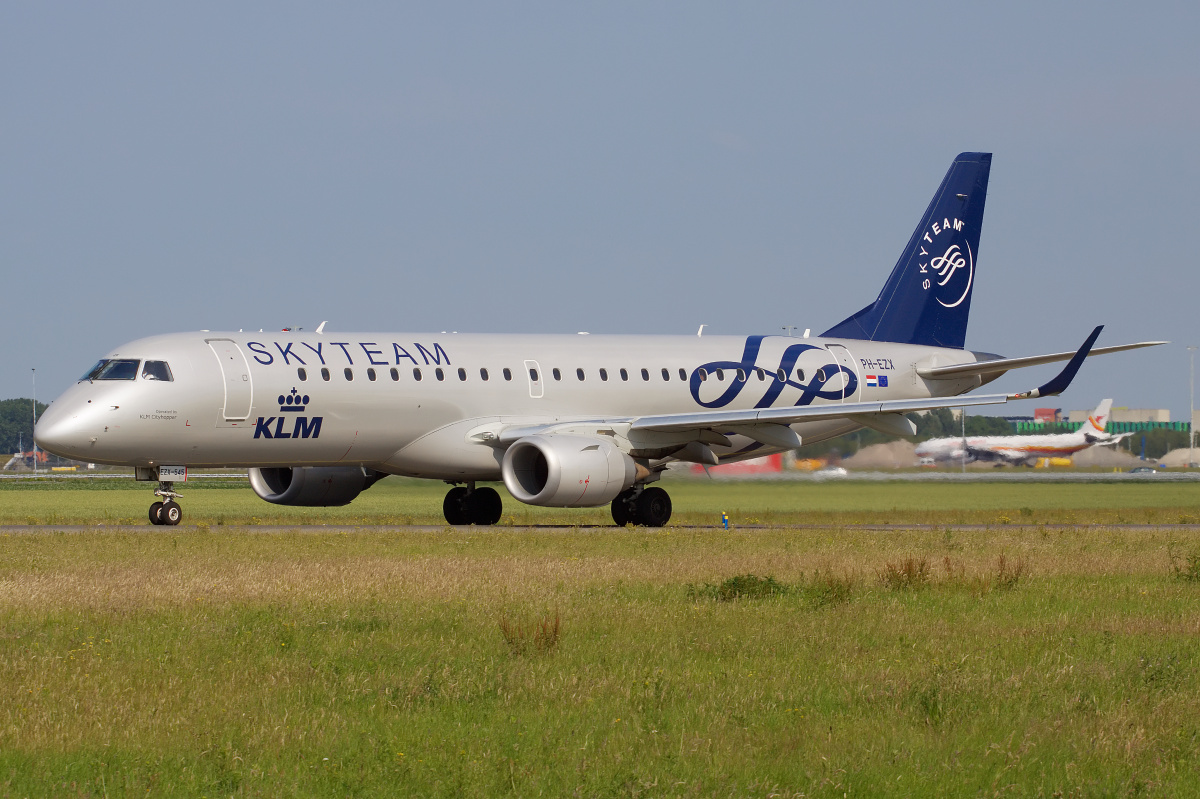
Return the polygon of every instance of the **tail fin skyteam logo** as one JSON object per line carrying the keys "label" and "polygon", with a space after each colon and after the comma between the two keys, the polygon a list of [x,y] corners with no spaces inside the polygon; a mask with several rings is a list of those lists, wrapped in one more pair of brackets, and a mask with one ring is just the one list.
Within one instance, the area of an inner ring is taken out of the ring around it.
{"label": "tail fin skyteam logo", "polygon": [[[953,242],[942,251],[942,244],[937,240],[946,232],[956,233],[962,231],[964,224],[960,219],[943,219],[941,223],[934,222],[921,238],[918,267],[921,274],[925,275],[921,285],[927,291],[936,286],[935,298],[943,307],[954,308],[961,304],[969,294],[973,278],[973,256],[969,243],[963,240],[961,250],[958,242]],[[941,250],[941,255],[933,255]]]}
{"label": "tail fin skyteam logo", "polygon": [[[291,415],[305,413],[310,400],[309,395],[301,395],[294,386],[290,393],[278,395],[279,411],[280,415],[276,417],[257,417],[254,438],[279,439],[295,439],[319,438],[323,417],[293,416]],[[294,418],[294,423],[289,426]]]}

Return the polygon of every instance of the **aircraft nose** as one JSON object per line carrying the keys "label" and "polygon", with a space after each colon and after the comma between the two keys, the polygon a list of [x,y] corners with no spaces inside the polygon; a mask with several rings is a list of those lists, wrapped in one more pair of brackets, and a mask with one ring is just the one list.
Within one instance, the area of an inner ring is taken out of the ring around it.
{"label": "aircraft nose", "polygon": [[89,437],[83,429],[77,417],[51,405],[36,423],[34,433],[34,439],[38,447],[45,451],[68,458],[74,457],[83,451],[90,441]]}

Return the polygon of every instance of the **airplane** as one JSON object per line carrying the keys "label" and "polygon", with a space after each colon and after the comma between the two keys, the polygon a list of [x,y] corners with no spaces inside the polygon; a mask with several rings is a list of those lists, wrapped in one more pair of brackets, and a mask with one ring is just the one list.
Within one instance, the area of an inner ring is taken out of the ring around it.
{"label": "airplane", "polygon": [[[343,506],[388,474],[440,480],[452,485],[443,502],[444,517],[451,524],[495,525],[504,513],[500,494],[483,481],[502,481],[515,501],[539,506],[592,507],[609,504],[616,525],[663,526],[673,513],[670,496],[655,483],[673,461],[714,465],[784,451],[866,427],[902,436],[916,433],[906,412],[948,407],[971,407],[1060,394],[1086,357],[1165,343],[1152,341],[1093,349],[1102,325],[1075,351],[1012,359],[964,348],[992,154],[964,153],[955,158],[875,301],[816,337],[684,335],[482,335],[325,332],[323,322],[315,331],[178,333],[139,339],[110,351],[47,409],[36,425],[37,446],[66,458],[133,468],[136,479],[158,483],[148,517],[153,524],[177,525],[183,516],[176,487],[190,468],[246,467],[253,490],[267,502],[300,506]],[[1038,388],[1013,394],[963,395],[1012,369],[1068,361],[1062,372]]]}
{"label": "airplane", "polygon": [[1111,446],[1133,433],[1115,435],[1105,432],[1112,404],[1112,399],[1104,399],[1080,429],[1070,433],[1039,435],[952,437],[931,439],[918,445],[915,451],[918,458],[957,462],[994,461],[999,464],[1020,465],[1031,465],[1040,458],[1067,457],[1094,445]]}

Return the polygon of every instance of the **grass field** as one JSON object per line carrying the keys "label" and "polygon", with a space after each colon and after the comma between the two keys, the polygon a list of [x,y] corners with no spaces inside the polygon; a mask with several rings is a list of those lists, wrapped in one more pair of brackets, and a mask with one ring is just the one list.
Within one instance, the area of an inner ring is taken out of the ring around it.
{"label": "grass field", "polygon": [[[1105,523],[1200,524],[1200,483],[1145,482],[1058,484],[1023,483],[787,482],[732,482],[697,480],[668,480],[660,483],[669,490],[674,504],[673,525],[710,525],[726,511],[734,524],[906,524]],[[244,481],[197,480],[181,485],[185,524],[226,525],[299,525],[326,524],[377,525],[444,524],[442,501],[448,487],[440,482],[389,477],[359,496],[351,505],[338,508],[308,508],[273,505],[258,498]],[[119,480],[72,480],[0,482],[0,524],[145,524],[154,484]],[[500,484],[495,484],[504,499],[502,526],[555,525],[612,525],[607,506],[590,509],[537,508],[514,501]]]}
{"label": "grass field", "polygon": [[[690,484],[672,486],[676,505],[709,520],[723,508],[748,515],[762,502],[781,514],[914,514],[935,528],[870,530],[838,523],[816,528],[593,529],[267,530],[233,524],[162,528],[139,526],[63,532],[50,525],[0,535],[0,796],[325,796],[556,796],[1195,795],[1200,785],[1200,532],[1166,516],[1200,513],[1189,486],[1020,486],[960,495],[949,486]],[[0,490],[2,513],[50,514],[83,504],[118,514],[123,504],[149,502],[145,490]],[[442,493],[402,484],[377,494],[379,505],[335,511],[354,523],[408,502],[415,519],[435,517]],[[273,508],[242,489],[189,490],[189,518]],[[1096,513],[1160,518],[1150,530],[1084,524]],[[945,519],[993,514],[987,528],[958,531]],[[1052,521],[1071,512],[1074,527]]]}

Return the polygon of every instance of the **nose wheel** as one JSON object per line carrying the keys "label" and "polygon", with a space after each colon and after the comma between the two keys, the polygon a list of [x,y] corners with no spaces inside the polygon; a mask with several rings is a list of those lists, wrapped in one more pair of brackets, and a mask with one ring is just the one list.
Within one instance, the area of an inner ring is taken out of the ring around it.
{"label": "nose wheel", "polygon": [[158,489],[154,492],[158,496],[162,497],[167,501],[156,501],[149,507],[149,519],[152,524],[173,526],[179,524],[182,518],[182,507],[174,500],[182,495],[173,490],[173,482],[161,481]]}
{"label": "nose wheel", "polygon": [[501,518],[503,511],[502,499],[497,491],[491,487],[475,488],[472,482],[465,486],[456,486],[447,493],[443,505],[444,516],[450,525],[471,525],[490,526],[496,524]]}

